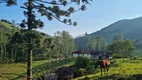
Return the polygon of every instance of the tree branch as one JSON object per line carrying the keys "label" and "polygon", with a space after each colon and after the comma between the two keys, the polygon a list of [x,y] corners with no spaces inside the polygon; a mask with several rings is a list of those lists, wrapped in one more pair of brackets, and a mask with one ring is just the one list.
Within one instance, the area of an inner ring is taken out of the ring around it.
{"label": "tree branch", "polygon": [[6,1],[2,0],[0,2],[1,3],[6,3]]}
{"label": "tree branch", "polygon": [[[56,3],[46,1],[38,0],[34,0],[42,3],[45,3],[55,5],[65,5],[62,3],[58,3],[60,2]],[[69,3],[67,3],[67,5],[73,3],[71,2]]]}
{"label": "tree branch", "polygon": [[51,13],[47,12],[49,15],[50,13],[52,17],[53,17],[60,22],[68,25],[72,25],[70,24],[68,24],[64,22],[55,16]]}

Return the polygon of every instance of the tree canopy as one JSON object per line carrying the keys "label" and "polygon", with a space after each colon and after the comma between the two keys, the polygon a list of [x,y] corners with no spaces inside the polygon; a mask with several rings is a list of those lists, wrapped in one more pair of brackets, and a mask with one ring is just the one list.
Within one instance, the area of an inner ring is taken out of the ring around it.
{"label": "tree canopy", "polygon": [[129,40],[124,40],[122,41],[114,41],[110,46],[109,44],[108,50],[112,51],[114,53],[119,54],[123,57],[127,57],[131,55],[131,53],[135,48],[133,42]]}

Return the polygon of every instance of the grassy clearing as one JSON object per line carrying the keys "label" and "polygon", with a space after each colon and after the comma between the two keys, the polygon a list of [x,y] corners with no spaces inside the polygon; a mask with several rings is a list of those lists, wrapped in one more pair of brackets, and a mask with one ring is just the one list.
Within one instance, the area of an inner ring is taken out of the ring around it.
{"label": "grassy clearing", "polygon": [[100,70],[98,70],[93,74],[88,75],[80,77],[73,80],[75,80],[82,79],[86,77],[86,76],[90,79],[87,80],[117,80],[119,78],[128,78],[132,76],[133,75],[142,74],[142,60],[125,60],[127,61],[123,63],[123,60],[121,59],[117,59],[115,64],[112,64],[110,68],[109,73],[107,75],[103,75],[101,78],[100,73],[101,75]]}
{"label": "grassy clearing", "polygon": [[[74,63],[73,59],[68,59],[70,60],[62,60],[58,62],[56,61],[43,60],[39,61],[34,61],[32,67],[33,65],[33,69],[38,75],[42,75],[44,70],[45,71],[46,71],[50,69],[53,70],[62,66],[69,66],[74,64]],[[0,72],[5,71],[6,72],[10,72],[19,74],[26,75],[26,63],[15,63],[13,64],[0,64]],[[6,74],[4,76],[3,74],[0,78],[0,80],[7,80],[11,79],[18,80],[22,80],[22,77],[18,75]],[[37,77],[36,74],[35,75],[34,72],[33,71],[34,76],[33,74],[33,76],[36,77]],[[2,78],[3,77],[5,78]]]}
{"label": "grassy clearing", "polygon": [[[26,63],[16,63],[12,64],[0,64],[0,72],[6,72],[15,73],[19,74],[26,73]],[[43,60],[39,61],[34,61],[33,63],[33,67],[35,67],[46,63],[50,61],[47,60]],[[5,74],[6,75],[2,75],[2,77],[12,78],[17,77],[17,75]],[[0,80],[5,80],[5,78],[0,78]],[[7,79],[6,78],[6,80],[7,80]]]}

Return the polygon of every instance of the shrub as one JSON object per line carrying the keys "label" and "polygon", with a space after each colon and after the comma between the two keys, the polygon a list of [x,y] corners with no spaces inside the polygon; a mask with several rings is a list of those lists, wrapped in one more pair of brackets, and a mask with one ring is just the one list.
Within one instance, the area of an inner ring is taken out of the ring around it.
{"label": "shrub", "polygon": [[80,68],[78,72],[79,76],[83,76],[86,75],[87,71],[85,69],[81,68]]}
{"label": "shrub", "polygon": [[91,74],[95,72],[96,71],[95,66],[95,62],[91,62],[89,65],[89,67],[88,65],[86,69],[89,75],[90,74]]}
{"label": "shrub", "polygon": [[75,63],[74,63],[76,68],[80,69],[81,68],[87,68],[85,67],[89,66],[90,62],[91,64],[91,59],[90,59],[86,57],[78,57],[75,59]]}

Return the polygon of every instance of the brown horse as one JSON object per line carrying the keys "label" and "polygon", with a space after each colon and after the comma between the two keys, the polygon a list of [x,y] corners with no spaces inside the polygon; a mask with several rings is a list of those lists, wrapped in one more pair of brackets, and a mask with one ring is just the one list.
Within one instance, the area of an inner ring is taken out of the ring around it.
{"label": "brown horse", "polygon": [[95,65],[95,70],[98,66],[99,65],[100,65],[101,73],[101,77],[102,75],[102,70],[104,70],[104,75],[106,70],[107,70],[107,74],[108,73],[110,62],[109,60],[100,60],[96,62]]}

